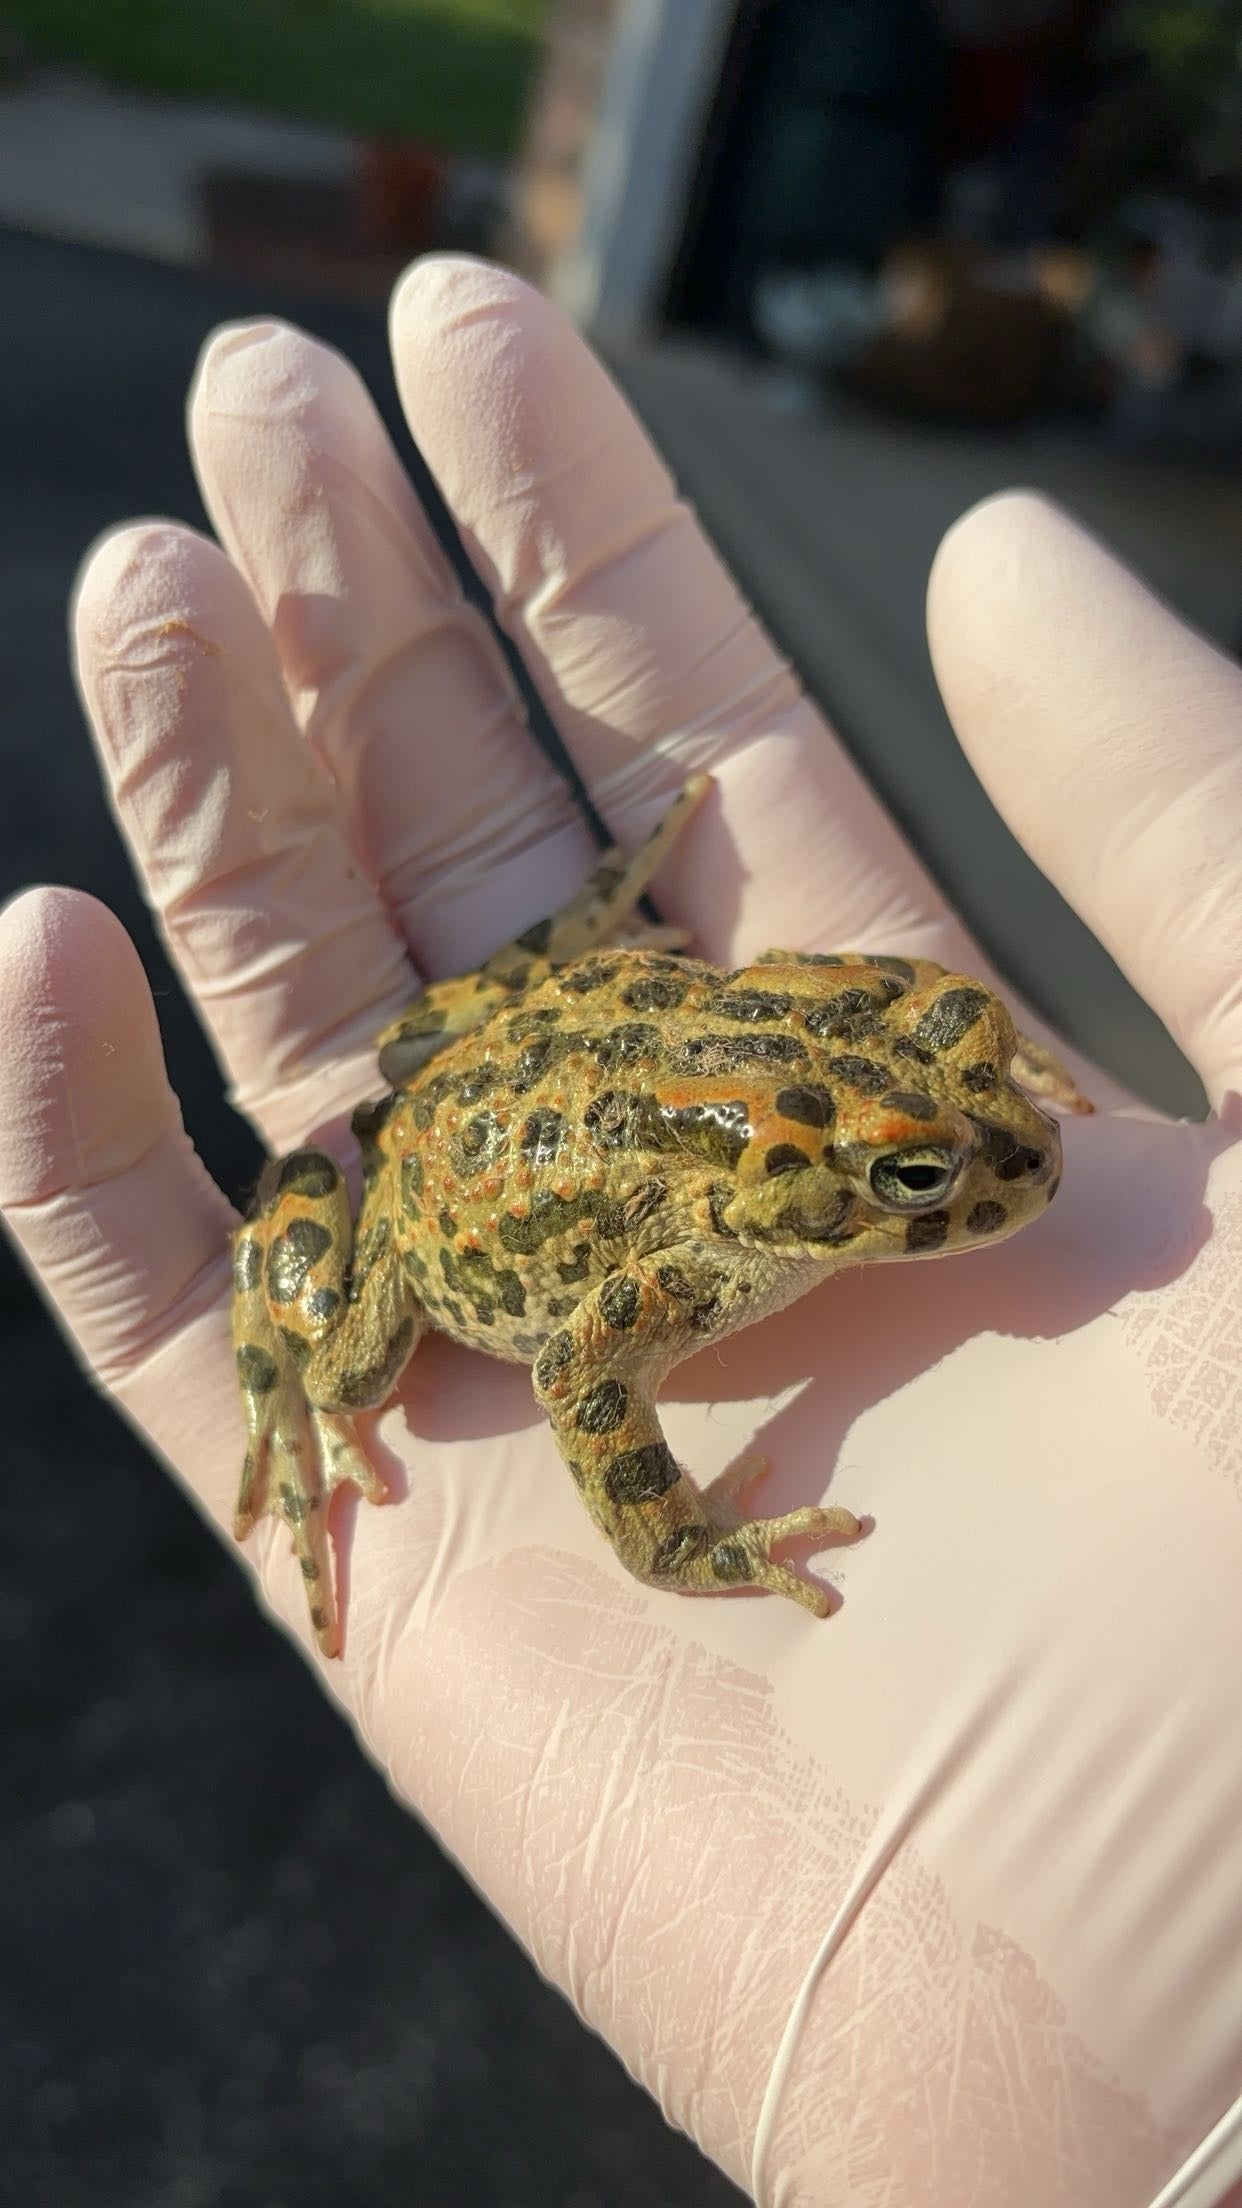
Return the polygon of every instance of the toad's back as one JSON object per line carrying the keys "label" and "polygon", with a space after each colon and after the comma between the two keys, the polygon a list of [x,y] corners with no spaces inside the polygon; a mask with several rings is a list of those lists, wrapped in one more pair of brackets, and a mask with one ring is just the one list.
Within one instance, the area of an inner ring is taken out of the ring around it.
{"label": "toad's back", "polygon": [[[1007,1080],[1008,1049],[998,1063],[985,991],[939,994],[914,1026],[896,1010],[924,977],[910,961],[779,957],[728,974],[706,964],[633,949],[578,959],[507,995],[484,1023],[441,1048],[373,1118],[367,1155],[388,1193],[371,1192],[388,1218],[411,1285],[431,1323],[492,1353],[529,1361],[590,1289],[630,1259],[689,1243],[714,1245],[718,1269],[755,1271],[741,1244],[814,1241],[821,1261],[897,1255],[884,1234],[867,1236],[845,1181],[851,1130],[873,1148],[919,1140],[965,1096],[1002,1151],[1038,1158],[1015,1138],[1016,1121],[1047,1127]],[[766,1215],[750,1204],[743,1238],[725,1215],[740,1190],[777,1182],[802,1204],[811,1186],[833,1232],[789,1226],[769,1187]],[[962,1065],[962,1044],[975,1028],[973,1062]],[[1007,1210],[993,1199],[993,1228]]]}
{"label": "toad's back", "polygon": [[[389,1182],[392,1227],[412,1284],[432,1323],[495,1354],[530,1362],[548,1333],[573,1312],[584,1294],[631,1255],[676,1243],[687,1228],[692,1205],[735,1144],[688,1140],[675,1099],[681,1063],[704,1030],[708,1003],[723,981],[716,968],[650,953],[630,952],[579,959],[503,1005],[488,1022],[442,1049],[415,1078],[377,1111],[365,1160]],[[752,1036],[754,1064],[763,1063],[766,1037]],[[772,1054],[799,1048],[791,1039]]]}

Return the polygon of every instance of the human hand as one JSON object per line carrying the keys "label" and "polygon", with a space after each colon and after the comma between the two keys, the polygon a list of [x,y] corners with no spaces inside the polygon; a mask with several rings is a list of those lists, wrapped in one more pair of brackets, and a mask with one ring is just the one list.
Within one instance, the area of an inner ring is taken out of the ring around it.
{"label": "human hand", "polygon": [[[758,1434],[774,1462],[764,1512],[832,1497],[876,1517],[873,1539],[828,1561],[848,1601],[831,1625],[770,1600],[683,1601],[630,1583],[585,1519],[522,1374],[430,1339],[370,1436],[400,1500],[341,1514],[347,1653],[319,1674],[393,1778],[553,1977],[710,2153],[763,2198],[795,2203],[1145,2203],[1228,2107],[1242,2064],[1242,1902],[1232,1862],[1242,1794],[1234,1737],[1241,1662],[1237,1344],[1242,1180],[1230,1141],[1242,1058],[1239,677],[1056,514],[1016,499],[967,517],[939,555],[930,602],[938,673],[962,740],[1023,841],[1113,948],[1201,1069],[1222,1121],[1174,1127],[1084,1075],[1104,1113],[1065,1127],[1066,1187],[1040,1226],[972,1261],[846,1277],[675,1374],[666,1419],[676,1452],[707,1477]],[[76,614],[82,684],[125,832],[239,1099],[273,1150],[334,1129],[376,1084],[373,1037],[424,978],[463,969],[576,888],[591,839],[521,721],[495,641],[458,592],[364,394],[338,358],[275,324],[223,331],[206,354],[191,410],[196,459],[223,550],[169,523],[134,524],[95,552]],[[394,307],[394,355],[412,428],[601,815],[632,846],[693,767],[718,782],[656,894],[706,954],[729,964],[766,946],[871,946],[987,969],[742,607],[612,388],[549,306],[494,269],[433,259],[409,276]],[[191,1154],[163,1074],[150,995],[120,927],[88,899],[49,890],[21,898],[0,924],[0,979],[8,1014],[0,1183],[9,1223],[92,1368],[223,1529],[231,1521],[242,1448],[227,1317],[229,1209]],[[286,1536],[265,1524],[243,1554],[278,1617],[305,1642],[305,1602]]]}

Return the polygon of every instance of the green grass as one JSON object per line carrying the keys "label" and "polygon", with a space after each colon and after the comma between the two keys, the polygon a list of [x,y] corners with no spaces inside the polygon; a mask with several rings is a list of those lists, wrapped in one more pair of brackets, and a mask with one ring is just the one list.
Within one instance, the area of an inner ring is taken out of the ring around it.
{"label": "green grass", "polygon": [[394,135],[465,153],[503,156],[516,144],[548,9],[548,0],[0,0],[0,21],[24,37],[37,60],[71,64],[120,84],[181,96],[231,101],[378,135]]}

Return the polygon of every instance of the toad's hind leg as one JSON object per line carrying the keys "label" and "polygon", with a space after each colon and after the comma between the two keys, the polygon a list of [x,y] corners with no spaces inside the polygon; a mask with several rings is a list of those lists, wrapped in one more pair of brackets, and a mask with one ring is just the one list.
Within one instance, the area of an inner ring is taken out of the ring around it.
{"label": "toad's hind leg", "polygon": [[340,1653],[340,1630],[327,1545],[326,1508],[334,1488],[348,1481],[374,1503],[385,1501],[385,1488],[355,1437],[349,1413],[384,1401],[415,1343],[423,1318],[406,1287],[371,1183],[354,1232],[340,1171],[325,1153],[308,1149],[268,1165],[261,1180],[256,1214],[234,1238],[233,1334],[248,1444],[234,1520],[234,1535],[243,1541],[259,1518],[270,1513],[288,1525],[302,1573],[316,1641],[325,1656]]}
{"label": "toad's hind leg", "polygon": [[544,1345],[534,1366],[535,1391],[551,1418],[556,1438],[589,1512],[627,1569],[642,1581],[690,1593],[710,1593],[748,1584],[784,1595],[824,1616],[831,1605],[826,1588],[772,1559],[772,1548],[796,1536],[857,1538],[862,1528],[848,1509],[807,1507],[767,1520],[744,1520],[737,1509],[735,1491],[763,1468],[754,1458],[703,1493],[679,1467],[662,1433],[653,1396],[668,1367],[703,1339],[699,1327],[716,1283],[696,1278],[693,1255],[678,1252],[675,1264],[653,1258],[612,1273]]}
{"label": "toad's hind leg", "polygon": [[629,947],[678,948],[688,940],[686,931],[634,919],[636,906],[683,829],[710,792],[713,778],[704,773],[690,778],[637,851],[629,855],[615,846],[605,851],[575,897],[552,917],[539,922],[489,962],[484,972],[509,964],[517,953],[535,950],[550,963],[566,963],[601,945],[623,939]]}
{"label": "toad's hind leg", "polygon": [[710,791],[711,777],[703,773],[690,779],[638,851],[628,856],[617,848],[605,851],[578,893],[556,913],[538,921],[490,957],[477,973],[433,985],[378,1037],[380,1071],[393,1088],[411,1079],[425,1063],[459,1036],[484,1024],[502,1004],[546,979],[550,971],[607,942],[622,942],[629,948],[679,949],[689,940],[686,931],[635,918],[635,908],[678,835]]}

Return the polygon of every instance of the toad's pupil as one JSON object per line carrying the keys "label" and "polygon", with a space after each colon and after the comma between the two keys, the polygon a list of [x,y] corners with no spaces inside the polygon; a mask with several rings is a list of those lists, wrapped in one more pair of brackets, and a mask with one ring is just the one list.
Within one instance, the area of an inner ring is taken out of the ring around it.
{"label": "toad's pupil", "polygon": [[898,1177],[906,1188],[915,1193],[927,1192],[941,1184],[945,1177],[945,1168],[937,1166],[924,1164],[898,1167]]}

